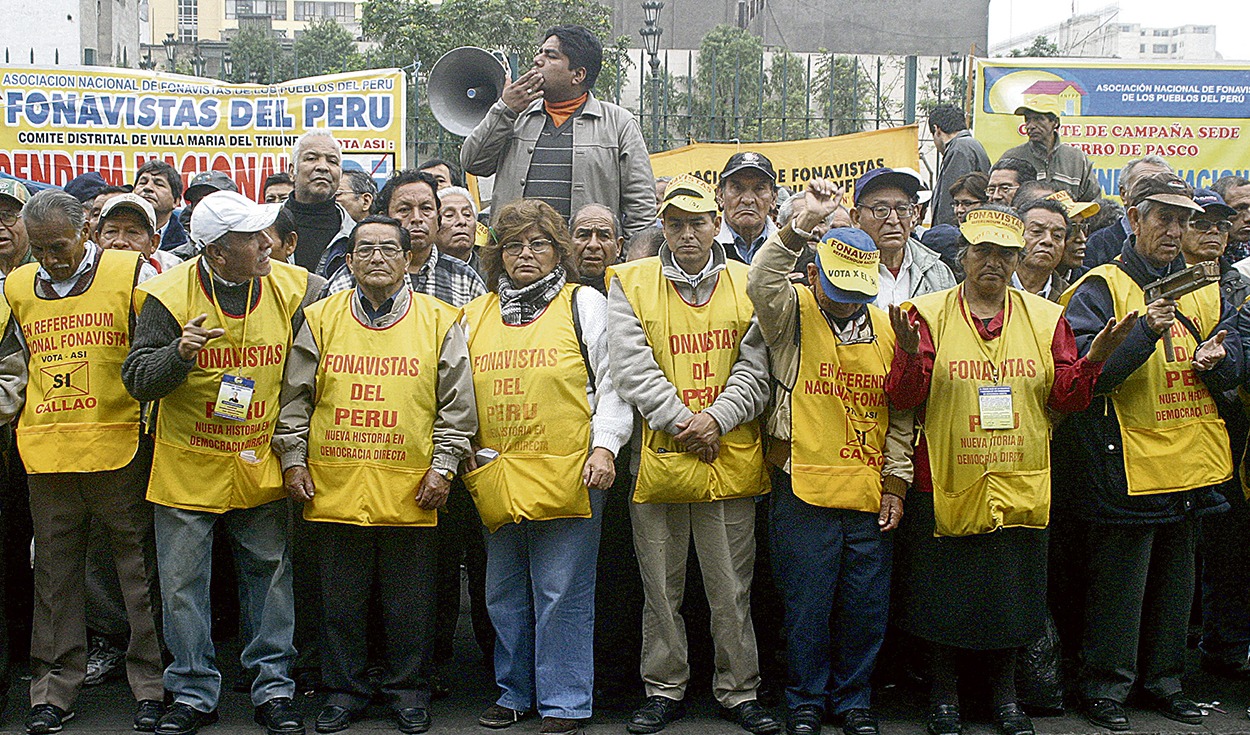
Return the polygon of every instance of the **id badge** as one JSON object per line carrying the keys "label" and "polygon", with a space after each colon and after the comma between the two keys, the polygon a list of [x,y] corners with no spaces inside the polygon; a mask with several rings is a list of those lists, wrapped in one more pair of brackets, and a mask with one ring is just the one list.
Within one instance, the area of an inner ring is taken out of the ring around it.
{"label": "id badge", "polygon": [[222,378],[217,399],[213,413],[214,417],[235,421],[245,421],[254,391],[254,380],[239,376],[225,374]]}
{"label": "id badge", "polygon": [[980,422],[982,428],[988,430],[1009,430],[1014,428],[1014,415],[1011,386],[1006,385],[979,386]]}

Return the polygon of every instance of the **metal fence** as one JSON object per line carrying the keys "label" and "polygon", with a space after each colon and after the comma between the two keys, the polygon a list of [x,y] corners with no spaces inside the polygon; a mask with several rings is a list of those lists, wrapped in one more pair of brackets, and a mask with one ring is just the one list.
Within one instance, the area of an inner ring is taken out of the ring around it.
{"label": "metal fence", "polygon": [[[814,138],[910,124],[939,101],[963,105],[964,84],[961,66],[940,57],[862,56],[821,53],[792,54],[777,48],[744,60],[739,54],[704,54],[691,50],[661,52],[654,68],[641,50],[628,50],[606,59],[595,94],[629,109],[638,119],[651,152],[668,150],[693,142],[765,142]],[[410,130],[416,134],[415,150],[420,161],[432,157],[456,159],[463,139],[440,128],[422,99]],[[419,80],[418,94],[425,95],[424,80]]]}

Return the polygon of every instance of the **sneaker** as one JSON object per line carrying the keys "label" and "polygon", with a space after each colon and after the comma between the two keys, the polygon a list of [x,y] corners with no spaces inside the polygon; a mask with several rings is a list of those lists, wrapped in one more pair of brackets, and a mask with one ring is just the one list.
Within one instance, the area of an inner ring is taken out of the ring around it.
{"label": "sneaker", "polygon": [[83,686],[95,686],[103,683],[115,674],[120,675],[123,671],[125,660],[125,651],[112,644],[107,638],[97,637],[93,640],[95,644],[89,652],[86,667],[86,674],[83,682]]}

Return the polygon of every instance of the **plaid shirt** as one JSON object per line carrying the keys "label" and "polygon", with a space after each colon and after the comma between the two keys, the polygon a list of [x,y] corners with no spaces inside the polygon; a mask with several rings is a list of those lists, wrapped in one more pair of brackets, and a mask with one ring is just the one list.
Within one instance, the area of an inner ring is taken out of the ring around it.
{"label": "plaid shirt", "polygon": [[[436,246],[432,245],[429,257],[417,272],[408,274],[414,291],[432,296],[455,307],[462,307],[487,291],[481,278],[475,270],[464,262],[454,257],[441,255]],[[355,283],[348,267],[344,264],[328,281],[323,295],[327,296],[354,287]]]}

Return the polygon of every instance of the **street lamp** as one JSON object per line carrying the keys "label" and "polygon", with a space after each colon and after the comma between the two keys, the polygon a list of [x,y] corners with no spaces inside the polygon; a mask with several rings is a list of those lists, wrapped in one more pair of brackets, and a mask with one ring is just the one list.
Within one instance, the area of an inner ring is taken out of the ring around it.
{"label": "street lamp", "polygon": [[228,81],[232,78],[233,62],[231,50],[228,49],[224,51],[222,59],[222,68],[225,80]]}
{"label": "street lamp", "polygon": [[172,73],[175,69],[176,55],[176,43],[174,33],[167,33],[166,38],[163,42],[170,70]]}
{"label": "street lamp", "polygon": [[964,64],[964,56],[953,50],[946,58],[950,71],[950,90],[953,97],[958,93],[955,80],[963,70]]}
{"label": "street lamp", "polygon": [[659,74],[660,70],[659,49],[660,38],[663,31],[658,25],[659,15],[665,3],[660,0],[645,0],[641,3],[644,13],[644,26],[639,32],[642,37],[645,50],[649,57],[649,63],[651,70],[651,96],[652,144],[653,150],[659,148]]}
{"label": "street lamp", "polygon": [[151,51],[150,49],[145,52],[143,57],[139,63],[140,68],[149,71],[156,69],[156,63],[152,58]]}

